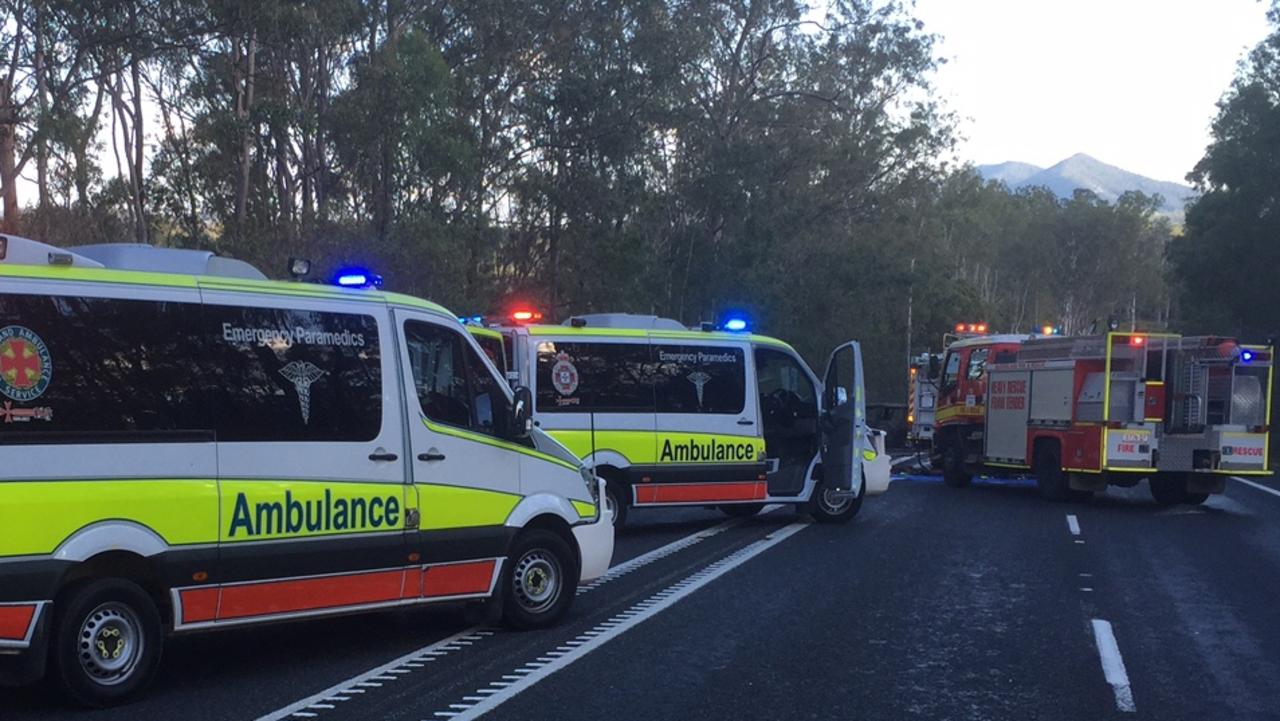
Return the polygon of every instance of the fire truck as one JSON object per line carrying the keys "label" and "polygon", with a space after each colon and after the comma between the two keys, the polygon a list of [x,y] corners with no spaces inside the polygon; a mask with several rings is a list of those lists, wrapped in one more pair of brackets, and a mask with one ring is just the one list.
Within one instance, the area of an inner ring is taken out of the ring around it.
{"label": "fire truck", "polygon": [[1223,492],[1227,475],[1269,475],[1268,464],[1273,348],[1241,344],[1232,338],[1132,332],[1113,332],[1077,337],[1026,335],[971,335],[949,344],[943,368],[931,456],[948,486],[965,487],[975,475],[1033,474],[1042,497],[1053,500],[1081,500],[1110,485],[1133,486],[1145,477],[1158,504],[1201,503],[1211,494]]}
{"label": "fire truck", "polygon": [[913,357],[909,364],[909,385],[907,415],[907,445],[916,449],[929,447],[933,437],[935,418],[935,411],[938,395],[938,376],[941,366],[941,354],[925,352]]}

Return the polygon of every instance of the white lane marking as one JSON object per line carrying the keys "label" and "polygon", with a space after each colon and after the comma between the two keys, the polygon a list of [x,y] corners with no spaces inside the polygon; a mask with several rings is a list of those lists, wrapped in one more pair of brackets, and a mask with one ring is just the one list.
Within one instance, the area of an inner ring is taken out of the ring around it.
{"label": "white lane marking", "polygon": [[1073,514],[1067,514],[1066,518],[1069,531],[1074,536],[1079,536],[1081,533],[1080,527],[1077,516]]}
{"label": "white lane marking", "polygon": [[[372,679],[382,676],[394,669],[410,666],[410,662],[432,661],[462,648],[457,644],[493,635],[494,631],[480,626],[465,629],[447,638],[411,652],[378,667],[338,683],[311,696],[259,717],[256,721],[277,721],[295,715],[319,701],[323,701],[337,693],[363,693],[364,689],[356,687],[380,687],[379,683],[371,683]],[[576,590],[579,595],[642,567],[699,543],[744,522],[749,519],[739,517],[729,519],[715,526],[701,530],[612,567],[603,576]],[[783,507],[778,504],[769,504],[759,516]]]}
{"label": "white lane marking", "polygon": [[1256,482],[1239,477],[1231,476],[1232,479],[1272,495],[1280,497],[1280,491]]}
{"label": "white lane marking", "polygon": [[589,653],[656,615],[715,580],[740,566],[810,525],[806,522],[797,522],[712,563],[669,588],[674,591],[659,599],[656,595],[632,608],[644,606],[641,612],[620,621],[620,614],[578,637],[584,642],[571,651],[507,686],[454,717],[455,721],[469,721],[477,718],[505,703],[540,682],[584,657]]}
{"label": "white lane marking", "polygon": [[1106,680],[1113,688],[1117,709],[1122,712],[1136,712],[1136,706],[1134,702],[1128,676],[1110,622],[1100,619],[1092,619],[1092,626],[1099,655]]}

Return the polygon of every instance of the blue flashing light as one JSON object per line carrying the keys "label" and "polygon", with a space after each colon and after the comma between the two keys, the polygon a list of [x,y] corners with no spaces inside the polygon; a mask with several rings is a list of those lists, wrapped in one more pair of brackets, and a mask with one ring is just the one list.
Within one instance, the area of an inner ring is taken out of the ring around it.
{"label": "blue flashing light", "polygon": [[344,269],[337,273],[334,281],[337,286],[348,288],[368,288],[381,286],[382,282],[382,277],[363,269]]}
{"label": "blue flashing light", "polygon": [[1249,350],[1243,350],[1240,355],[1241,362],[1246,363],[1250,363],[1254,359],[1254,355],[1253,351]]}
{"label": "blue flashing light", "polygon": [[747,330],[748,324],[746,320],[742,318],[731,318],[726,320],[723,326],[725,330],[733,332],[739,332]]}

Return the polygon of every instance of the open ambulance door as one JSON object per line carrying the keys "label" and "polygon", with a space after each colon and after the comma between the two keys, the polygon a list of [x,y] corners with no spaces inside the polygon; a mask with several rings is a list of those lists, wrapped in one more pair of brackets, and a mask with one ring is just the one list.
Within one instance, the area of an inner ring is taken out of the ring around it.
{"label": "open ambulance door", "polygon": [[864,487],[862,455],[866,449],[867,433],[862,357],[859,344],[854,340],[837,348],[831,355],[824,376],[821,452],[825,486],[830,491],[851,492],[853,496],[861,495]]}

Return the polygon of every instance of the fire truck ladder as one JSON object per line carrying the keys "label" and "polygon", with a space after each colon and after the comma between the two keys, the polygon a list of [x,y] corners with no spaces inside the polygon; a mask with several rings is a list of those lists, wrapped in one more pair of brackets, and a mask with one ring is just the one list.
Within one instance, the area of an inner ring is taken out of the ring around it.
{"label": "fire truck ladder", "polygon": [[1206,366],[1190,353],[1178,353],[1175,362],[1175,375],[1177,382],[1175,387],[1176,401],[1173,405],[1173,429],[1177,431],[1195,431],[1204,426],[1205,400],[1208,376]]}

